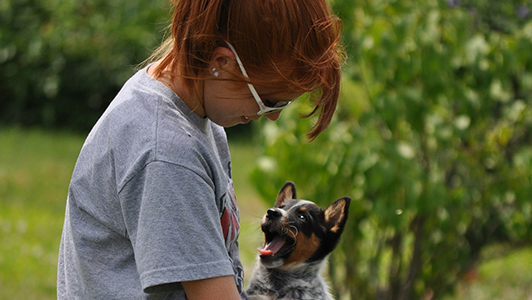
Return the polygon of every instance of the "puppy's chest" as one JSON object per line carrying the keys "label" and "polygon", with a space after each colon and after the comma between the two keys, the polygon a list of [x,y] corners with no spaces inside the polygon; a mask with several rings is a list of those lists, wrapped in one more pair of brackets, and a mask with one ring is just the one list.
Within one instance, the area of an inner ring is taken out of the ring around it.
{"label": "puppy's chest", "polygon": [[300,278],[288,276],[283,276],[268,274],[268,272],[264,272],[261,274],[256,274],[252,280],[247,292],[249,296],[247,300],[322,300],[333,300],[326,290],[326,286],[321,276],[313,276],[304,278]]}

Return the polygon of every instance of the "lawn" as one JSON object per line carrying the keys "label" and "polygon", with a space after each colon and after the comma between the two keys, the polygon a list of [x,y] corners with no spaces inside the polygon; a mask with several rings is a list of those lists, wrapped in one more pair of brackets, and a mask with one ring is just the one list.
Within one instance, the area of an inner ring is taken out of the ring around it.
{"label": "lawn", "polygon": [[64,213],[64,208],[68,184],[77,154],[83,141],[81,137],[65,133],[61,134],[35,130],[0,129],[0,274],[0,299],[55,299],[55,290],[57,255]]}
{"label": "lawn", "polygon": [[[72,170],[85,136],[64,132],[54,132],[39,130],[25,130],[10,128],[0,128],[0,300],[7,299],[44,300],[56,298],[55,291],[57,256],[64,214],[65,199]],[[477,300],[500,299],[532,299],[532,249],[524,248],[504,256],[487,261],[480,265],[478,279],[471,284],[460,286],[455,297],[448,299],[473,299]],[[242,231],[240,241],[242,260],[249,278],[256,256],[256,248],[262,241],[258,223],[267,206],[260,200],[249,181],[249,174],[253,168],[257,153],[251,143],[240,140],[231,140],[231,151],[233,159],[233,173],[235,188],[241,211]]]}

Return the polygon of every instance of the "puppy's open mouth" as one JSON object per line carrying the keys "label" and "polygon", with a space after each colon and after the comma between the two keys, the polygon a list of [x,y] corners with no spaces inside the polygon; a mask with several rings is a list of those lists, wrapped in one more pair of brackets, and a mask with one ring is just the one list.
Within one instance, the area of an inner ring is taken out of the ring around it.
{"label": "puppy's open mouth", "polygon": [[277,233],[269,233],[265,235],[266,241],[264,246],[262,249],[258,248],[261,257],[269,257],[273,256],[276,257],[280,257],[289,253],[293,250],[295,245],[295,241],[293,238],[286,235],[281,235]]}

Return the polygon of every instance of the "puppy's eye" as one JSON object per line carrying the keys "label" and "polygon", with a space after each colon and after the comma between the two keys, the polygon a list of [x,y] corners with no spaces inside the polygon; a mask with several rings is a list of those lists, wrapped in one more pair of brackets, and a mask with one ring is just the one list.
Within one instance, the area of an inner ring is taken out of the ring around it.
{"label": "puppy's eye", "polygon": [[301,214],[299,214],[298,217],[298,219],[302,221],[306,221],[307,219],[307,217],[305,215]]}

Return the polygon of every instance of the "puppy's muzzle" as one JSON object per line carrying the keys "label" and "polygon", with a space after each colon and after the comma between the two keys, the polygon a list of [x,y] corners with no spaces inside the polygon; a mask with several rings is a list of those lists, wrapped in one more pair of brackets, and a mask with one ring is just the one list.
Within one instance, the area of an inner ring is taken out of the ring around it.
{"label": "puppy's muzzle", "polygon": [[271,208],[267,210],[267,212],[266,217],[271,220],[275,220],[281,217],[282,215],[282,214],[280,210],[275,208]]}
{"label": "puppy's muzzle", "polygon": [[262,249],[258,249],[261,254],[261,257],[272,257],[270,256],[278,257],[285,254],[293,249],[293,245],[295,241],[295,234],[290,232],[290,225],[288,219],[284,214],[282,210],[278,208],[269,208],[267,211],[263,219],[262,226],[262,230],[265,235],[265,243]]}

